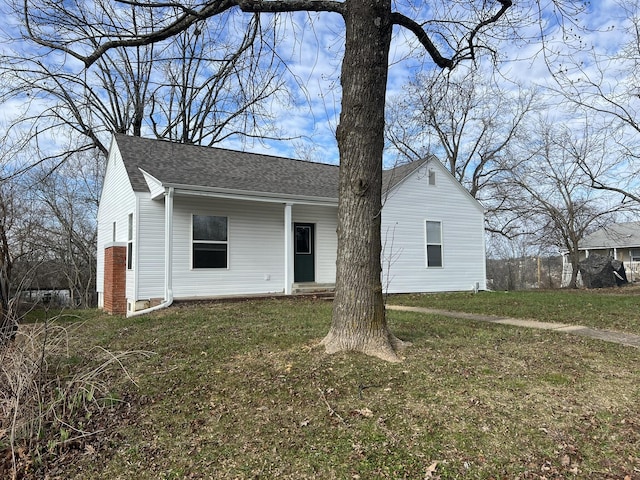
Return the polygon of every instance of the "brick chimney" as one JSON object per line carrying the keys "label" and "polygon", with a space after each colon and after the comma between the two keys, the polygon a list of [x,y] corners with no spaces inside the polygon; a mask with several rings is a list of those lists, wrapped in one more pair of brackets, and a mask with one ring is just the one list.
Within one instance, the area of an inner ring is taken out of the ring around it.
{"label": "brick chimney", "polygon": [[127,310],[126,289],[126,256],[127,250],[126,245],[114,243],[109,245],[105,248],[104,263],[104,309],[107,313],[125,315]]}

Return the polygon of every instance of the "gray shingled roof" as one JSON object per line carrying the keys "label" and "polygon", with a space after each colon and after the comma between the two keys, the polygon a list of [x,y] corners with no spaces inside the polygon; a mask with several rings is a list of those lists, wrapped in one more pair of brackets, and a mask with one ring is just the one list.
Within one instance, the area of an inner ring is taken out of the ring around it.
{"label": "gray shingled roof", "polygon": [[612,224],[600,229],[584,238],[579,244],[581,249],[615,248],[632,247],[636,247],[640,246],[640,222],[629,222],[625,223],[620,223]]}
{"label": "gray shingled roof", "polygon": [[221,188],[240,191],[332,198],[337,198],[338,178],[338,166],[294,160],[272,156],[248,153],[217,148],[181,144],[173,142],[122,135],[116,135],[116,141],[123,158],[134,191],[149,191],[140,168],[165,184],[209,188]]}
{"label": "gray shingled roof", "polygon": [[407,163],[401,164],[391,169],[385,170],[383,172],[382,184],[383,192],[391,189],[401,182],[405,178],[429,161],[428,159],[424,159],[415,161]]}
{"label": "gray shingled roof", "polygon": [[[164,184],[197,187],[205,189],[219,188],[245,192],[251,192],[337,199],[339,166],[217,148],[181,144],[163,140],[149,139],[121,134],[116,134],[115,139],[127,170],[134,191],[149,191],[140,168]],[[391,188],[425,162],[417,161],[383,172],[383,185],[385,189]]]}

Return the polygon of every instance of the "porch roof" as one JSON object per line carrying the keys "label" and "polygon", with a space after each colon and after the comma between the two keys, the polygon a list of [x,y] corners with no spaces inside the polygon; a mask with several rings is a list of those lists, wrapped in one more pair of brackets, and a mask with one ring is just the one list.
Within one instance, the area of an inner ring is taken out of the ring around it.
{"label": "porch roof", "polygon": [[[339,167],[334,165],[231,150],[220,148],[181,144],[164,140],[152,139],[116,134],[114,138],[120,152],[134,191],[149,192],[149,187],[142,171],[150,175],[166,186],[188,186],[195,189],[223,189],[227,191],[260,193],[290,197],[313,197],[338,200]],[[423,160],[404,164],[383,172],[383,190],[391,189],[427,161]]]}
{"label": "porch roof", "polygon": [[625,223],[614,223],[600,229],[584,238],[579,244],[582,250],[592,249],[613,248],[617,248],[640,247],[640,222],[627,222]]}

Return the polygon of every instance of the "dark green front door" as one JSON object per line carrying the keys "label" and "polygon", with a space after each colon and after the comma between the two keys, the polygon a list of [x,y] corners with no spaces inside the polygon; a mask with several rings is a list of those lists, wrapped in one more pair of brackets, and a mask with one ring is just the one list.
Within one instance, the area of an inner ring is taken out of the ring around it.
{"label": "dark green front door", "polygon": [[315,271],[314,266],[315,262],[314,245],[314,224],[302,223],[294,223],[294,282],[315,282]]}

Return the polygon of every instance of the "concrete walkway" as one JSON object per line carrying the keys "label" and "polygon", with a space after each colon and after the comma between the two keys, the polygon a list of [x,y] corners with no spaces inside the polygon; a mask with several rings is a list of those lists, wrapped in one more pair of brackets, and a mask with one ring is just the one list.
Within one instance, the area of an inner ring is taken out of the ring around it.
{"label": "concrete walkway", "polygon": [[485,322],[509,325],[528,328],[534,328],[546,330],[550,330],[582,336],[619,344],[640,348],[640,335],[604,330],[595,329],[579,325],[575,325],[547,322],[542,322],[533,320],[494,316],[444,310],[420,307],[415,307],[396,305],[386,305],[387,310],[396,310],[423,313]]}

